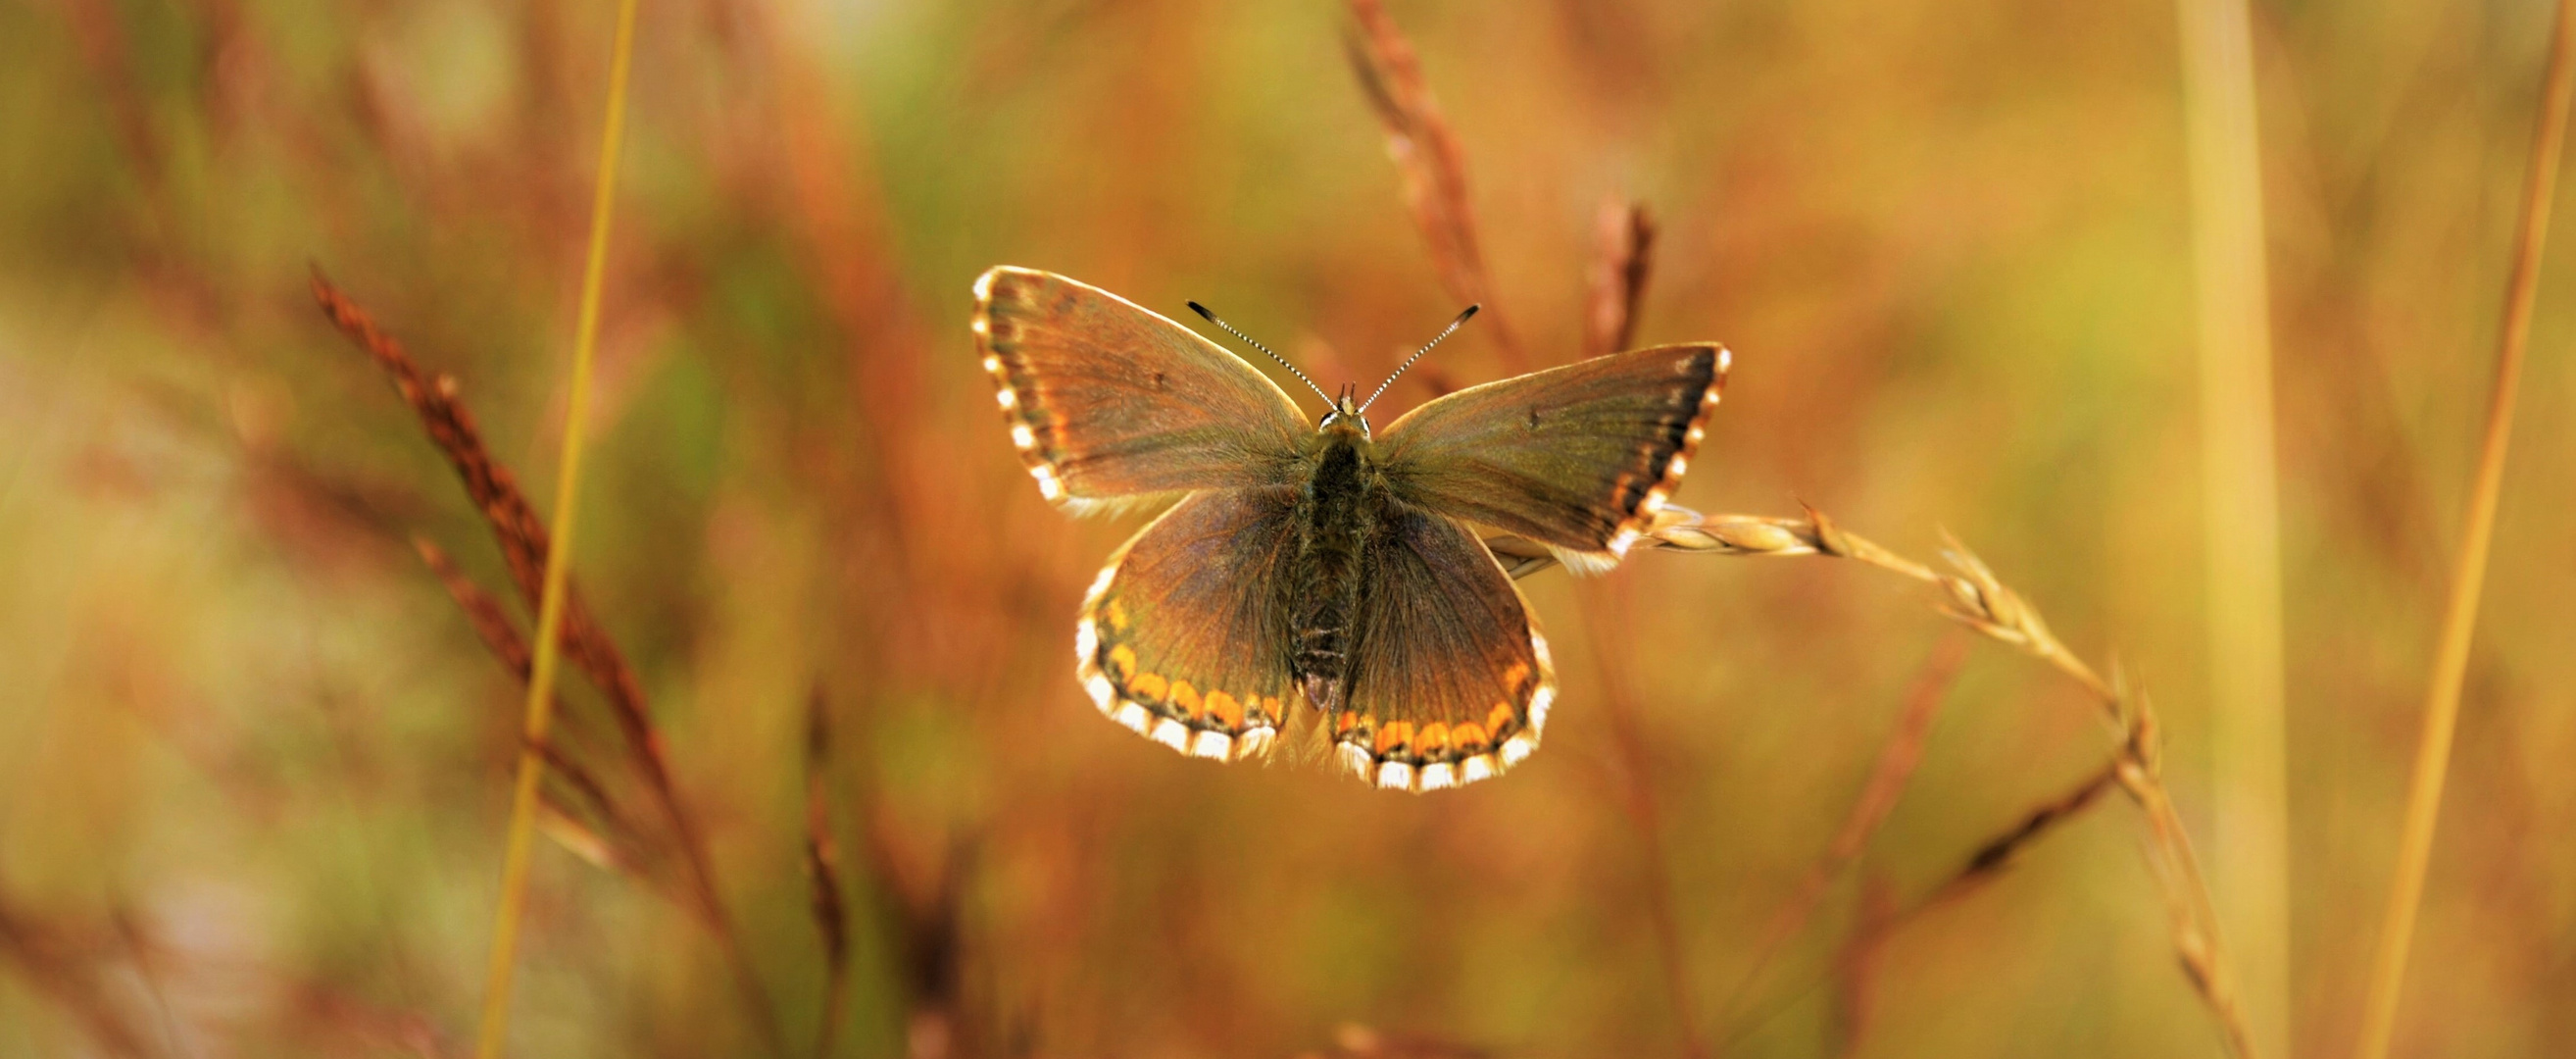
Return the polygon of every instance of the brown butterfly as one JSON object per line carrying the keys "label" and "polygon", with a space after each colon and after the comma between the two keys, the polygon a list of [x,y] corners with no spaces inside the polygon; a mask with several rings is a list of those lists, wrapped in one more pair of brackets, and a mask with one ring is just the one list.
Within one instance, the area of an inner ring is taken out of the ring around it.
{"label": "brown butterfly", "polygon": [[[1003,266],[977,279],[972,328],[1014,443],[1045,499],[1076,513],[1179,496],[1112,556],[1086,594],[1075,634],[1079,680],[1103,713],[1129,729],[1190,756],[1234,761],[1266,754],[1298,701],[1319,712],[1342,766],[1378,787],[1433,791],[1498,775],[1535,751],[1555,692],[1549,653],[1521,595],[1469,524],[1537,540],[1575,571],[1603,572],[1622,560],[1680,482],[1722,391],[1731,355],[1718,344],[1669,345],[1604,356],[1451,393],[1420,406],[1374,438],[1351,386],[1313,423],[1280,387],[1243,360],[1184,326],[1109,293],[1049,272]],[[1190,307],[1252,346],[1270,352],[1193,303]]]}

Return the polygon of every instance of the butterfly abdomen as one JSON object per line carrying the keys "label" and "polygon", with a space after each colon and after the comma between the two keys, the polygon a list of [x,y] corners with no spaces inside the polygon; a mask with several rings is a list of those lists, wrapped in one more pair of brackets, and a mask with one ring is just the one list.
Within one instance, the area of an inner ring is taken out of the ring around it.
{"label": "butterfly abdomen", "polygon": [[1367,443],[1353,432],[1327,429],[1304,486],[1298,513],[1298,555],[1286,587],[1293,631],[1291,670],[1308,702],[1328,714],[1342,709],[1353,644],[1353,626],[1363,589],[1363,551],[1374,532],[1374,473],[1360,448]]}

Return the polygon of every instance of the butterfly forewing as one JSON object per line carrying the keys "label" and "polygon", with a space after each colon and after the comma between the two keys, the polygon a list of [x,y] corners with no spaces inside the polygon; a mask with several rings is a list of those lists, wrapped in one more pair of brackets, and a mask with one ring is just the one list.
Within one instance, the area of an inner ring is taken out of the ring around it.
{"label": "butterfly forewing", "polygon": [[1407,501],[1547,544],[1573,569],[1604,570],[1623,557],[1678,486],[1721,394],[1730,358],[1723,346],[1696,344],[1656,347],[1600,357],[1452,393],[1425,404],[1393,423],[1382,435],[1382,455],[1392,487]]}
{"label": "butterfly forewing", "polygon": [[1006,266],[989,270],[976,282],[972,326],[1014,444],[1045,498],[1078,511],[1111,501],[1199,489],[1275,484],[1297,440],[1312,427],[1280,387],[1239,358],[1165,317],[1096,288],[1050,273]]}
{"label": "butterfly forewing", "polygon": [[1287,619],[1276,603],[1281,569],[1294,547],[1291,507],[1298,499],[1294,488],[1276,486],[1192,494],[1129,540],[1096,578],[1077,624],[1078,675],[1097,706],[1115,722],[1191,756],[1235,761],[1258,755],[1272,745],[1294,695],[1286,659]]}
{"label": "butterfly forewing", "polygon": [[1449,517],[1405,505],[1389,507],[1363,560],[1363,591],[1344,709],[1330,719],[1338,759],[1345,768],[1383,788],[1439,790],[1497,775],[1535,750],[1554,691],[1549,649],[1529,619],[1523,598],[1484,546],[1467,528]]}

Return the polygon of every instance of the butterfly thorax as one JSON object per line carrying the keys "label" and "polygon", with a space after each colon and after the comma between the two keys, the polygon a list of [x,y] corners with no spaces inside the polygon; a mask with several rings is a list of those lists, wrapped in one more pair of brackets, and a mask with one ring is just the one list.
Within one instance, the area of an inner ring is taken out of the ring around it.
{"label": "butterfly thorax", "polygon": [[1364,422],[1354,416],[1331,416],[1301,452],[1303,477],[1297,512],[1296,558],[1283,585],[1295,632],[1291,670],[1308,702],[1328,715],[1342,708],[1354,649],[1354,623],[1368,586],[1362,576],[1368,547],[1377,536],[1390,497]]}

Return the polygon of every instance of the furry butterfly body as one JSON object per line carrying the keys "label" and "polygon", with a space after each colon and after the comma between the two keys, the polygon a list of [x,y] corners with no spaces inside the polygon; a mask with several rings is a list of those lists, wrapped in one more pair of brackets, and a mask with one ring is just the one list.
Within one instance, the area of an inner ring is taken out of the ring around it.
{"label": "furry butterfly body", "polygon": [[1076,624],[1077,675],[1097,706],[1116,722],[1184,754],[1230,761],[1266,754],[1299,703],[1319,712],[1342,767],[1383,788],[1435,790],[1497,775],[1535,750],[1555,693],[1549,652],[1520,594],[1469,525],[1485,525],[1543,542],[1576,570],[1603,571],[1624,557],[1685,473],[1723,386],[1729,355],[1715,344],[1665,346],[1602,357],[1460,391],[1424,404],[1375,437],[1348,393],[1316,424],[1269,378],[1192,330],[1110,294],[1051,273],[1001,266],[978,279],[972,327],[1015,446],[1044,497],[1075,512],[1178,495],[1179,499],[1120,548],[1093,583]]}

